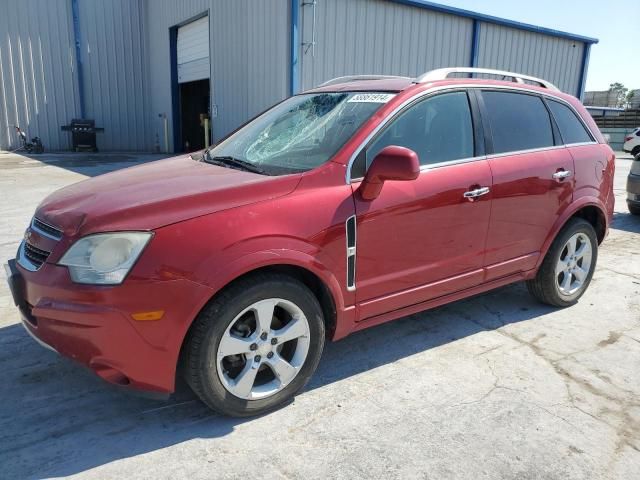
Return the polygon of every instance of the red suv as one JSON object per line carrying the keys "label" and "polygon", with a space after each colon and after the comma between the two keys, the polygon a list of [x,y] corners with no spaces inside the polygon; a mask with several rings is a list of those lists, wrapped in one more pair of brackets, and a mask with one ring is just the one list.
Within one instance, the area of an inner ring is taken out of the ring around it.
{"label": "red suv", "polygon": [[[342,77],[279,103],[200,155],[181,156],[100,176],[59,190],[41,203],[8,270],[12,291],[27,331],[42,344],[85,365],[108,382],[167,394],[173,391],[177,372],[181,372],[197,395],[211,408],[235,416],[257,414],[282,404],[302,388],[318,365],[325,339],[341,339],[349,333],[524,279],[534,297],[559,308],[571,305],[585,292],[595,269],[599,243],[604,239],[613,213],[614,154],[581,103],[543,80],[507,72],[459,68],[435,70],[415,79],[399,77]],[[500,75],[513,81],[488,80],[489,75]],[[485,78],[465,78],[480,73]]]}

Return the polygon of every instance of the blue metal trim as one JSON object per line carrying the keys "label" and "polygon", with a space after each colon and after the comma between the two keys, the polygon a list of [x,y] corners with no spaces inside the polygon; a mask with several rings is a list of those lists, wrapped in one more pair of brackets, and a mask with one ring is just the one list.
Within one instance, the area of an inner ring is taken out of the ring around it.
{"label": "blue metal trim", "polygon": [[478,67],[479,46],[480,28],[480,22],[476,19],[474,19],[473,22],[472,39],[471,52],[470,67]]}
{"label": "blue metal trim", "polygon": [[299,24],[299,0],[291,0],[291,10],[290,39],[290,94],[293,95],[298,93],[300,87],[299,85],[300,81],[299,74]]}
{"label": "blue metal trim", "polygon": [[587,73],[590,55],[591,44],[585,43],[584,47],[582,59],[582,65],[579,83],[579,87],[577,96],[582,102],[585,90]]}
{"label": "blue metal trim", "polygon": [[77,77],[79,97],[80,114],[80,118],[85,118],[85,94],[84,87],[83,68],[81,52],[80,31],[79,17],[78,0],[71,0],[72,14],[74,38],[76,59]]}
{"label": "blue metal trim", "polygon": [[178,152],[182,148],[181,144],[180,125],[179,121],[180,117],[179,106],[179,90],[177,66],[177,42],[178,26],[169,28],[170,52],[170,65],[171,87],[172,122],[173,135],[173,152]]}
{"label": "blue metal trim", "polygon": [[424,0],[389,0],[398,3],[430,10],[469,18],[485,22],[533,32],[591,44],[600,42],[598,39],[574,34],[566,32],[537,26],[470,11],[468,10],[443,5]]}

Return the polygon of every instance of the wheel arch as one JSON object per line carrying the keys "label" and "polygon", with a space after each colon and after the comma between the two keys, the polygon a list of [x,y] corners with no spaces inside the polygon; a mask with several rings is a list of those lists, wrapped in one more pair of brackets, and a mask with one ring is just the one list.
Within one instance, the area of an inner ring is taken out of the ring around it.
{"label": "wheel arch", "polygon": [[542,263],[553,241],[571,218],[581,218],[589,222],[594,228],[598,241],[599,246],[607,235],[608,225],[607,217],[605,208],[597,199],[591,198],[584,198],[580,201],[575,203],[571,208],[567,209],[561,217],[556,222],[551,232],[545,241],[536,268],[536,272]]}
{"label": "wheel arch", "polygon": [[320,304],[323,314],[327,339],[334,338],[339,319],[339,313],[344,307],[344,299],[338,290],[339,284],[330,272],[311,268],[306,264],[302,264],[296,260],[291,259],[288,261],[284,261],[254,265],[235,272],[232,278],[216,289],[212,295],[204,302],[202,306],[190,321],[180,341],[180,346],[176,362],[176,374],[179,374],[184,355],[184,348],[187,343],[189,335],[198,316],[215,298],[238,282],[257,275],[268,273],[277,273],[286,275],[299,281],[309,288]]}

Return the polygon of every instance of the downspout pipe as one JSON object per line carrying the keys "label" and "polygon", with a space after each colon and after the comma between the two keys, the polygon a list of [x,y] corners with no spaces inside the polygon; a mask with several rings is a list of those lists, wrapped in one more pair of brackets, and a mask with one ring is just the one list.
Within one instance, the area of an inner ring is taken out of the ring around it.
{"label": "downspout pipe", "polygon": [[78,0],[71,0],[73,26],[75,50],[76,62],[76,71],[79,95],[80,117],[84,119],[86,111],[85,108],[85,98],[84,83],[81,50],[80,32],[79,13]]}
{"label": "downspout pipe", "polygon": [[299,4],[299,0],[291,0],[290,7],[290,76],[289,95],[294,95],[299,92],[300,86],[299,53]]}

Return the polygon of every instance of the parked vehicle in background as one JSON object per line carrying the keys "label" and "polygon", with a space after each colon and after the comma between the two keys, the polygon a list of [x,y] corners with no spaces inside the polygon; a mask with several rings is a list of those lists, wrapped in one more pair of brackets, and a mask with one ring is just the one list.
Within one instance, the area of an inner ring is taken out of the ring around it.
{"label": "parked vehicle in background", "polygon": [[627,178],[627,204],[630,213],[634,215],[640,215],[640,152],[638,152],[634,158],[631,167],[630,172]]}
{"label": "parked vehicle in background", "polygon": [[[574,305],[588,287],[613,214],[614,153],[581,103],[544,80],[512,73],[481,69],[456,68],[431,71],[417,78],[361,76],[339,78],[279,103],[198,157],[183,156],[104,175],[64,188],[45,199],[38,207],[14,261],[8,263],[8,278],[26,330],[40,343],[82,363],[108,382],[167,394],[174,390],[176,374],[181,373],[202,401],[215,410],[238,417],[266,412],[293,398],[316,370],[326,339],[336,340],[359,330],[525,279],[530,292],[543,303],[559,307]],[[453,74],[478,74],[512,78],[514,82],[472,78],[448,78]]]}
{"label": "parked vehicle in background", "polygon": [[635,129],[632,133],[625,137],[623,147],[623,151],[627,153],[631,153],[634,157],[640,154],[640,127]]}

